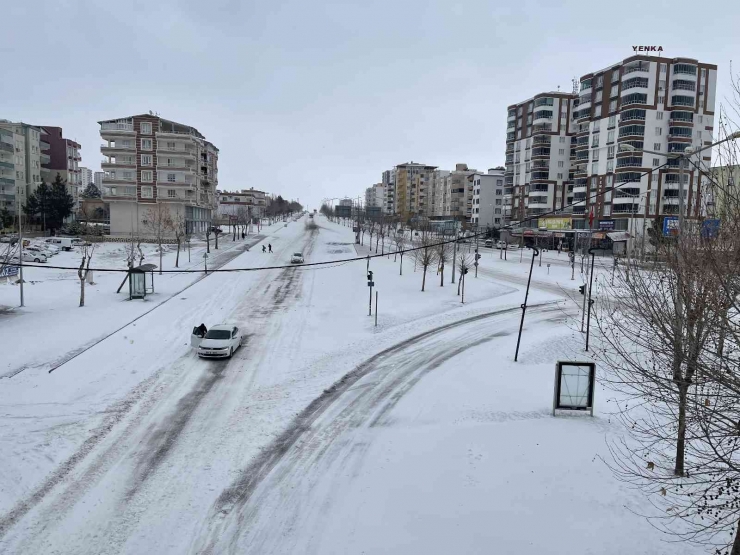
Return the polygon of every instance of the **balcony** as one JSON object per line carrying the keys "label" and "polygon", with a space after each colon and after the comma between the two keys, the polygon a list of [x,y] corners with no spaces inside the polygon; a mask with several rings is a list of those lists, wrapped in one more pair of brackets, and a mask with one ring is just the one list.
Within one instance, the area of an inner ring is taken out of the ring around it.
{"label": "balcony", "polygon": [[2,151],[12,153],[14,152],[14,148],[13,145],[2,142],[0,142],[0,151]]}
{"label": "balcony", "polygon": [[622,80],[627,75],[637,72],[644,73],[649,73],[649,62],[637,62],[639,63],[624,66],[622,76]]}
{"label": "balcony", "polygon": [[630,200],[630,204],[619,204],[621,203],[614,204],[613,200],[612,210],[612,214],[639,214],[639,204],[633,204]]}
{"label": "balcony", "polygon": [[113,122],[107,122],[105,123],[101,123],[101,128],[100,130],[101,134],[117,134],[121,133],[126,134],[135,134],[133,123]]}
{"label": "balcony", "polygon": [[102,195],[105,200],[114,200],[119,199],[128,200],[136,198],[136,186],[116,186],[114,187],[103,187]]}
{"label": "balcony", "polygon": [[50,156],[47,154],[42,152],[39,156],[40,156],[40,163],[43,164],[49,164],[50,162]]}
{"label": "balcony", "polygon": [[0,178],[0,184],[9,185],[15,185],[15,180],[13,179],[4,178]]}
{"label": "balcony", "polygon": [[157,186],[194,186],[194,180],[193,176],[189,175],[182,176],[176,175],[172,179],[168,177],[166,179],[162,179],[161,172],[157,172]]}
{"label": "balcony", "polygon": [[533,205],[538,206],[544,206],[548,205],[548,198],[545,196],[538,196],[534,197],[530,196],[528,200],[529,207]]}
{"label": "balcony", "polygon": [[673,64],[673,71],[672,75],[677,75],[679,74],[683,76],[687,75],[691,75],[696,76],[697,74],[697,66],[690,64],[681,63],[679,64]]}
{"label": "balcony", "polygon": [[635,156],[630,156],[617,159],[616,168],[628,168],[626,167],[634,168],[638,168],[642,167],[642,156],[633,157]]}
{"label": "balcony", "polygon": [[676,122],[693,123],[693,113],[684,111],[671,111],[670,121],[671,123]]}
{"label": "balcony", "polygon": [[168,148],[161,143],[158,143],[156,151],[158,155],[168,155],[185,156],[189,158],[195,158],[196,153],[194,148],[187,148],[183,145],[176,146],[175,148]]}
{"label": "balcony", "polygon": [[648,89],[649,85],[649,80],[644,77],[633,77],[622,82],[622,91],[621,93],[623,97],[626,91],[637,89]]}
{"label": "balcony", "polygon": [[647,94],[639,93],[633,93],[622,97],[621,105],[622,107],[630,105],[643,105],[647,104]]}
{"label": "balcony", "polygon": [[690,96],[680,95],[675,95],[671,97],[671,105],[676,106],[693,107],[695,103],[695,98]]}
{"label": "balcony", "polygon": [[533,134],[549,132],[553,132],[553,128],[551,123],[543,123],[545,124],[540,124],[533,126]]}

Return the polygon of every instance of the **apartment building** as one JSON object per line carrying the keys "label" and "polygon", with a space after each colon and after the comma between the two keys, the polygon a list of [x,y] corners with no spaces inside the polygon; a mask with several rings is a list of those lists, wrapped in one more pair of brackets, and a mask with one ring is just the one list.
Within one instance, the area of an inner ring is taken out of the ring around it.
{"label": "apartment building", "polygon": [[179,214],[184,217],[187,233],[203,232],[211,223],[218,207],[217,187],[218,183],[218,149],[194,127],[167,120],[151,113],[108,120],[100,121],[100,136],[105,143],[101,148],[104,159],[101,165],[105,173],[102,180],[103,200],[110,203],[111,235],[126,235],[132,232],[145,235],[147,231],[147,210],[157,204],[165,204],[173,216]]}
{"label": "apartment building", "polygon": [[[508,108],[505,187],[511,187],[511,217],[532,228],[537,225],[536,215],[554,210],[569,214],[574,229],[593,227],[610,230],[633,230],[633,235],[641,233],[643,218],[651,226],[660,226],[660,218],[678,214],[679,174],[678,160],[671,160],[665,155],[712,144],[717,66],[688,58],[666,58],[636,55],[601,70],[581,76],[578,94],[544,93]],[[701,216],[703,173],[690,164],[684,179],[687,218]],[[708,170],[712,153],[706,151],[691,158],[694,163]],[[620,189],[609,193],[612,186]]]}
{"label": "apartment building", "polygon": [[234,192],[218,192],[218,198],[219,202],[218,209],[219,221],[223,223],[227,223],[234,217],[245,214],[251,215],[252,218],[260,218],[264,216],[266,205],[266,196],[265,192],[251,189]]}
{"label": "apartment building", "polygon": [[430,183],[430,190],[431,212],[430,217],[433,219],[442,219],[449,216],[450,210],[450,180],[449,182],[450,171],[446,170],[435,169],[431,174]]}
{"label": "apartment building", "polygon": [[93,183],[93,171],[85,167],[79,167],[80,173],[80,179],[81,187],[83,191],[90,183]]}
{"label": "apartment building", "polygon": [[45,133],[43,128],[19,122],[15,123],[7,120],[0,120],[0,211],[4,208],[16,215],[18,207],[25,204],[28,196],[33,193],[42,180],[49,181],[49,171],[45,166],[51,158],[44,151],[48,150],[50,145],[41,138]]}
{"label": "apartment building", "polygon": [[49,171],[46,181],[50,183],[55,181],[57,174],[66,183],[67,191],[72,197],[75,203],[73,210],[73,215],[79,211],[81,195],[84,188],[79,164],[81,160],[81,145],[75,141],[63,137],[63,128],[54,126],[40,126],[45,131],[41,138],[49,145],[42,151],[49,156],[49,161],[41,165]]}
{"label": "apartment building", "polygon": [[428,217],[431,209],[428,199],[432,173],[437,167],[413,162],[397,165],[395,169],[395,212],[404,222],[413,217]]}
{"label": "apartment building", "polygon": [[502,216],[526,227],[537,227],[537,215],[556,209],[562,209],[567,203],[569,189],[572,184],[570,173],[571,142],[575,135],[575,124],[572,120],[571,114],[576,95],[558,92],[545,92],[519,103],[508,107],[507,117],[506,160],[504,179],[504,209]]}
{"label": "apartment building", "polygon": [[486,173],[474,172],[467,178],[472,187],[472,212],[470,223],[474,226],[499,228],[507,223],[504,212],[504,181],[505,167],[490,168]]}
{"label": "apartment building", "polygon": [[377,183],[365,190],[365,207],[375,207],[380,208],[384,207],[386,198],[385,193],[385,189],[383,183]]}
{"label": "apartment building", "polygon": [[705,181],[705,185],[706,189],[703,195],[704,205],[704,211],[703,215],[710,218],[716,218],[725,219],[732,216],[737,207],[738,197],[736,186],[740,183],[740,165],[723,165],[712,167],[710,174]]}
{"label": "apartment building", "polygon": [[[573,120],[578,125],[574,190],[574,227],[588,227],[589,215],[594,214],[594,227],[641,232],[642,218],[647,218],[650,225],[659,225],[658,218],[677,214],[679,203],[679,161],[669,159],[664,153],[684,152],[687,147],[696,148],[712,145],[717,66],[688,58],[665,58],[637,55],[601,70],[582,76],[580,82],[580,92]],[[685,215],[690,218],[701,216],[702,173],[690,163],[684,178]],[[692,161],[709,172],[712,152],[708,150],[693,157]],[[604,191],[613,186],[620,187],[612,193]],[[589,198],[600,192],[606,193],[596,198]],[[642,149],[654,151],[659,154],[646,153]],[[629,225],[636,220],[640,226]]]}
{"label": "apartment building", "polygon": [[93,179],[93,181],[97,188],[102,191],[102,183],[104,176],[104,172],[94,172]]}
{"label": "apartment building", "polygon": [[396,179],[396,169],[394,169],[383,171],[381,182],[384,188],[385,200],[383,205],[384,213],[392,215],[396,213],[395,183]]}

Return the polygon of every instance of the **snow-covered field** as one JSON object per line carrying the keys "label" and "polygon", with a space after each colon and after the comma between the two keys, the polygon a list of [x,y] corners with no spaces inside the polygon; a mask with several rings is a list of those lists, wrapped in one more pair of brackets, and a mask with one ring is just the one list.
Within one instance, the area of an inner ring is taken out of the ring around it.
{"label": "snow-covered field", "polygon": [[[4,353],[0,394],[0,553],[41,553],[694,553],[688,547],[663,544],[661,535],[630,510],[645,507],[645,500],[616,481],[602,462],[608,438],[620,430],[610,421],[605,391],[597,390],[595,418],[550,417],[554,364],[559,358],[584,358],[582,336],[564,322],[577,308],[568,299],[582,282],[578,269],[574,281],[564,254],[544,253],[542,268],[535,264],[519,363],[513,358],[530,253],[511,253],[505,262],[496,251],[484,249],[478,278],[467,275],[464,306],[448,276],[442,288],[435,270],[428,273],[425,293],[411,257],[404,257],[403,277],[393,256],[370,260],[379,297],[378,327],[369,315],[365,261],[262,271],[154,276],[158,293],[145,303],[114,295],[121,275],[96,276],[84,309],[76,308],[79,283],[71,273],[35,269],[28,277],[27,309],[0,316],[0,339]],[[355,247],[351,230],[318,217],[319,230],[306,230],[303,221],[263,228],[263,242],[240,254],[242,242],[221,244],[238,256],[224,260],[223,270],[286,264],[293,252],[302,251],[308,263],[367,255],[367,247]],[[247,333],[247,342],[230,361],[201,361],[188,348],[190,328],[200,323],[234,322]],[[53,363],[123,327],[49,374]],[[0,286],[0,305],[13,306],[17,286]],[[270,242],[275,254],[262,254],[260,245]],[[113,251],[105,264],[120,263]]]}

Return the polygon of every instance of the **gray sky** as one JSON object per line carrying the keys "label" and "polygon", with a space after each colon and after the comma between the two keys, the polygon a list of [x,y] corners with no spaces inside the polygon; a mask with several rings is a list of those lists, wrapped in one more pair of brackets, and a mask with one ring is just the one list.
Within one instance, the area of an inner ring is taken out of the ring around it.
{"label": "gray sky", "polygon": [[570,89],[571,79],[632,56],[632,44],[663,45],[665,57],[686,56],[719,65],[718,102],[728,95],[730,61],[739,50],[740,3],[734,0],[649,2],[497,2],[347,1],[174,1],[94,2],[66,0],[5,3],[0,37],[3,71],[0,87],[0,118],[64,127],[65,135],[82,143],[83,166],[100,170],[98,120],[156,111],[166,118],[195,126],[220,149],[219,186],[223,191],[251,187],[293,198],[314,209],[323,197],[355,196],[380,179],[382,171],[409,159],[450,169],[459,161],[481,170],[504,163],[506,106],[544,90]]}

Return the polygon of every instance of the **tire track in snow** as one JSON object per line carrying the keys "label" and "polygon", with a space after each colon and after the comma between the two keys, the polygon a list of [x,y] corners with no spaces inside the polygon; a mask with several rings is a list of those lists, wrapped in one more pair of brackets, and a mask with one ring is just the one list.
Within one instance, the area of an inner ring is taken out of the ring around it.
{"label": "tire track in snow", "polygon": [[[279,547],[265,543],[286,540],[295,523],[300,506],[307,498],[295,492],[302,487],[312,489],[309,476],[325,471],[340,459],[345,463],[363,453],[367,447],[352,434],[357,428],[382,425],[390,410],[424,375],[459,353],[511,332],[478,326],[468,331],[467,326],[498,317],[505,319],[519,314],[520,308],[511,308],[478,315],[441,326],[413,337],[375,355],[340,379],[306,407],[280,436],[242,471],[241,476],[223,491],[212,508],[210,517],[193,551],[197,553],[245,552],[271,552]],[[273,501],[281,506],[263,517],[268,520],[284,520],[269,530],[260,527],[260,508]],[[555,318],[561,318],[561,308],[552,302],[530,305],[530,314],[546,315],[557,311]],[[317,515],[323,513],[314,506],[310,512]],[[452,340],[443,335],[454,331]]]}

